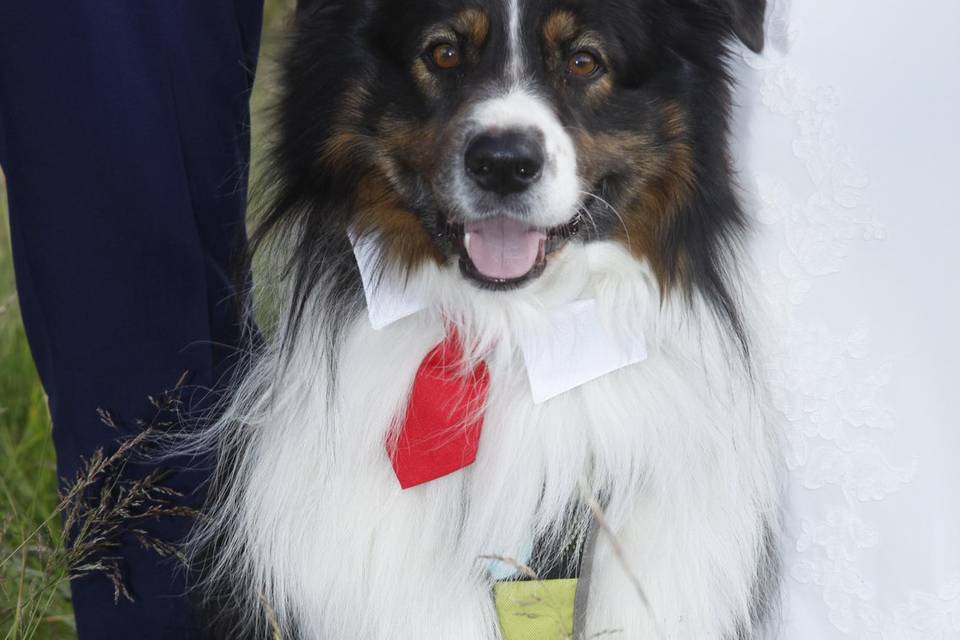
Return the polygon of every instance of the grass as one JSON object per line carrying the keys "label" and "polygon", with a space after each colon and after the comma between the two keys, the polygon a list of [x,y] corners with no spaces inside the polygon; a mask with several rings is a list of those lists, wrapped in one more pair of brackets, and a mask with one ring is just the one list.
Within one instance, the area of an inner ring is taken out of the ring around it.
{"label": "grass", "polygon": [[[69,566],[81,565],[89,553],[110,544],[115,518],[127,515],[124,505],[156,487],[115,483],[108,509],[105,500],[84,501],[77,496],[60,503],[51,433],[51,425],[45,397],[34,366],[22,324],[15,291],[5,184],[0,172],[0,640],[68,640],[76,637],[69,594]],[[265,11],[264,61],[254,98],[254,140],[263,140],[257,117],[270,90],[270,58],[278,29],[293,4],[293,0],[267,0]],[[100,518],[100,526],[86,532],[84,543],[69,551],[62,546],[64,516],[69,523],[72,518]],[[86,470],[109,475],[111,468],[110,457],[103,457],[98,466]],[[100,570],[109,575],[110,567],[91,566],[91,570]],[[259,164],[255,143],[254,173]]]}
{"label": "grass", "polygon": [[0,177],[0,561],[7,557],[27,539],[29,543],[0,565],[0,633],[4,639],[24,638],[51,639],[75,637],[67,583],[60,579],[53,588],[43,588],[51,580],[56,580],[59,572],[49,565],[52,550],[60,546],[61,534],[60,521],[55,518],[45,523],[58,506],[57,480],[49,417],[44,394],[35,370],[21,321],[15,294],[5,191]]}

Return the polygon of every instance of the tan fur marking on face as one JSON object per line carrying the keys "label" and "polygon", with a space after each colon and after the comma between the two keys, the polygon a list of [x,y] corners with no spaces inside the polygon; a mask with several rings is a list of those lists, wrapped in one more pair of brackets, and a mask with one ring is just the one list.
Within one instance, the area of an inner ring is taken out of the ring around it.
{"label": "tan fur marking on face", "polygon": [[370,98],[369,91],[363,81],[355,81],[344,93],[342,105],[334,117],[334,121],[329,136],[320,150],[321,159],[330,166],[342,166],[366,151],[368,147],[369,138],[360,131],[359,126],[364,116],[364,109]]}
{"label": "tan fur marking on face", "polygon": [[387,177],[378,172],[373,172],[362,178],[358,186],[354,203],[353,228],[361,236],[373,234],[378,237],[387,267],[412,271],[431,259],[440,265],[443,259],[439,250],[419,221],[415,213],[404,206],[402,200]]}
{"label": "tan fur marking on face", "polygon": [[379,140],[376,155],[378,160],[395,159],[414,169],[422,176],[429,179],[436,173],[438,160],[439,133],[431,123],[420,123],[395,116],[386,115],[382,118],[378,126]]}
{"label": "tan fur marking on face", "polygon": [[682,258],[675,272],[670,272],[661,248],[675,216],[688,201],[694,181],[692,149],[689,142],[686,117],[682,108],[674,103],[667,103],[660,109],[658,135],[648,135],[626,132],[592,134],[581,129],[576,135],[581,175],[592,184],[613,170],[624,172],[631,177],[620,200],[619,219],[613,235],[636,256],[650,261],[661,286],[666,290],[684,278]]}
{"label": "tan fur marking on face", "polygon": [[689,132],[686,113],[678,103],[669,102],[660,107],[660,135],[662,139],[658,162],[660,169],[645,180],[638,197],[630,207],[626,219],[635,223],[640,242],[630,248],[636,254],[646,251],[663,290],[667,290],[685,282],[689,277],[686,256],[678,256],[674,264],[669,265],[660,247],[664,247],[674,218],[688,201],[695,183],[693,151],[689,141]]}
{"label": "tan fur marking on face", "polygon": [[578,150],[579,173],[588,183],[595,183],[606,174],[619,169],[636,176],[652,174],[659,170],[659,158],[656,152],[656,142],[653,137],[642,133],[629,132],[593,133],[581,128],[574,132]]}
{"label": "tan fur marking on face", "polygon": [[684,139],[688,133],[686,117],[681,107],[677,104],[673,102],[669,102],[661,108],[662,122],[665,135],[675,140]]}
{"label": "tan fur marking on face", "polygon": [[629,238],[625,234],[622,240],[635,255],[648,257],[660,283],[662,289],[667,290],[686,278],[683,267],[684,262],[681,258],[678,271],[670,272],[661,248],[664,244],[674,217],[688,200],[693,182],[692,163],[692,150],[688,144],[679,142],[669,145],[662,162],[663,170],[648,180],[624,215]]}
{"label": "tan fur marking on face", "polygon": [[608,73],[595,82],[588,88],[587,93],[588,99],[591,106],[596,107],[603,103],[613,94],[614,84]]}
{"label": "tan fur marking on face", "polygon": [[485,43],[489,34],[490,24],[488,16],[482,11],[476,8],[467,8],[460,12],[455,18],[452,24],[455,30],[465,38],[469,45],[467,52],[469,61],[476,63],[479,58],[479,54]]}
{"label": "tan fur marking on face", "polygon": [[435,99],[439,98],[440,94],[440,88],[437,79],[429,68],[426,61],[419,57],[414,63],[411,72],[418,86],[423,94],[430,98]]}
{"label": "tan fur marking on face", "polygon": [[557,10],[550,15],[546,20],[543,27],[543,33],[544,43],[547,49],[554,51],[559,51],[565,49],[565,44],[570,41],[577,35],[578,29],[578,20],[574,13],[567,10]]}

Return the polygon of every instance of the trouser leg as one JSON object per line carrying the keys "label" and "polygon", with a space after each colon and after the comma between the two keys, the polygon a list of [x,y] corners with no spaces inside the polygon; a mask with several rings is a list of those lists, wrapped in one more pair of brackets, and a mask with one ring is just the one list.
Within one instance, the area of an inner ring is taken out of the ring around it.
{"label": "trouser leg", "polygon": [[[244,214],[249,147],[248,98],[257,56],[262,0],[97,0],[44,2],[0,0],[0,162],[7,177],[16,276],[23,318],[40,377],[49,396],[60,477],[71,478],[96,448],[114,446],[117,435],[98,422],[96,408],[109,408],[132,431],[136,420],[152,413],[146,398],[171,387],[185,371],[196,388],[211,387],[219,379],[240,339],[240,308],[234,288],[236,267],[245,245]],[[126,578],[136,602],[114,605],[111,582],[95,576],[74,581],[73,591],[80,638],[196,638],[181,570],[128,540],[122,549]],[[180,469],[167,482],[196,502],[207,471]],[[190,523],[171,520],[153,524],[155,533],[168,539],[181,539]]]}

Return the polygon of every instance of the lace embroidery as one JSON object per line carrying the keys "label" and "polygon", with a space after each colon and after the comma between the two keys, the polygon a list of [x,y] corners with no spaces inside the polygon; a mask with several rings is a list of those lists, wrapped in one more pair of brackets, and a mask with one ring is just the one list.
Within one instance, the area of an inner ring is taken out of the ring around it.
{"label": "lace embroidery", "polygon": [[835,118],[844,105],[840,89],[821,85],[791,65],[790,48],[804,33],[802,26],[791,20],[789,2],[772,2],[768,18],[768,48],[761,57],[743,51],[744,77],[760,90],[741,94],[740,101],[777,119],[777,128],[791,132],[791,144],[781,152],[765,142],[763,153],[790,154],[807,180],[799,182],[763,169],[768,163],[754,162],[742,172],[761,239],[758,249],[763,291],[774,313],[780,336],[765,369],[776,409],[782,417],[787,441],[787,463],[792,476],[786,564],[788,601],[819,596],[823,614],[837,632],[829,637],[879,640],[960,638],[960,576],[933,590],[903,585],[896,601],[878,596],[878,579],[866,565],[884,552],[882,531],[870,519],[868,505],[905,489],[916,477],[919,461],[914,452],[897,450],[891,437],[902,425],[883,395],[893,379],[894,364],[873,353],[869,319],[865,319],[852,331],[839,331],[826,313],[815,323],[809,320],[818,282],[842,271],[847,258],[864,244],[884,240],[888,231],[871,206],[869,178],[857,163],[857,154],[844,143]]}

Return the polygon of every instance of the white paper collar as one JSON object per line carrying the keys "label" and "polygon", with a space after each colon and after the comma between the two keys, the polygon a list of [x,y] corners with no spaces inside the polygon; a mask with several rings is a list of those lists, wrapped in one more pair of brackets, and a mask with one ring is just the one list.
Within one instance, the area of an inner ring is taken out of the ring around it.
{"label": "white paper collar", "polygon": [[[527,371],[533,400],[540,404],[625,367],[644,361],[648,357],[646,341],[643,333],[633,332],[628,336],[616,336],[601,320],[597,300],[585,299],[562,305],[548,312],[543,323],[519,338],[519,343]],[[374,237],[358,238],[352,237],[352,242],[365,293],[369,320],[373,328],[378,331],[429,308],[429,296],[409,284],[402,284],[380,277],[378,245]]]}
{"label": "white paper collar", "polygon": [[351,241],[361,277],[367,305],[368,317],[373,328],[379,331],[403,319],[428,308],[429,300],[425,293],[417,290],[410,284],[404,286],[388,278],[381,278],[378,241],[372,236],[364,236],[360,238],[351,235]]}

